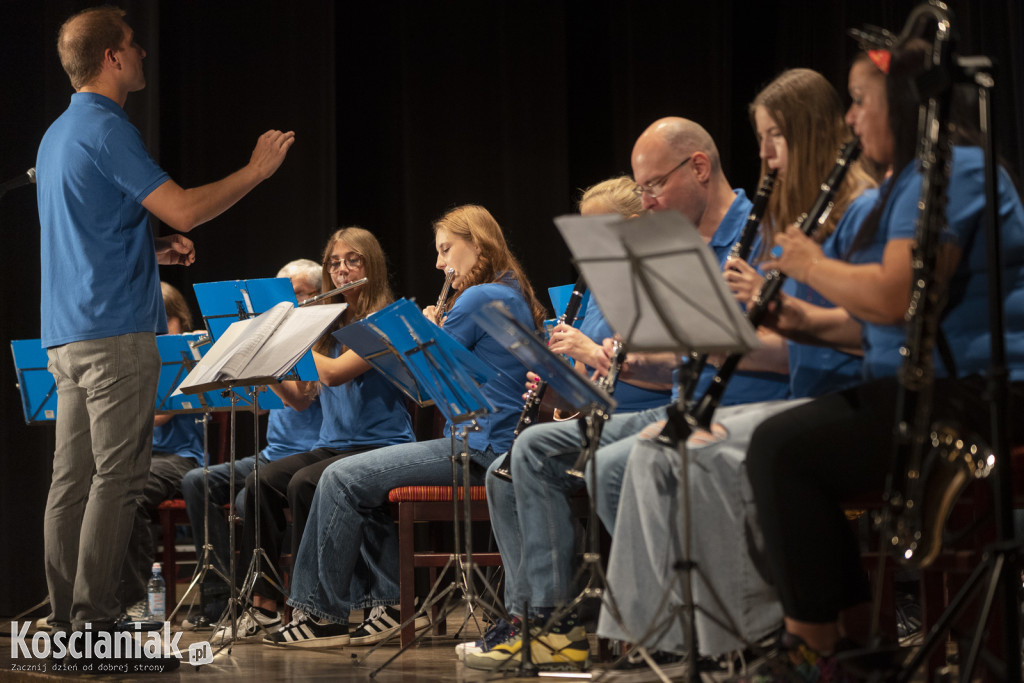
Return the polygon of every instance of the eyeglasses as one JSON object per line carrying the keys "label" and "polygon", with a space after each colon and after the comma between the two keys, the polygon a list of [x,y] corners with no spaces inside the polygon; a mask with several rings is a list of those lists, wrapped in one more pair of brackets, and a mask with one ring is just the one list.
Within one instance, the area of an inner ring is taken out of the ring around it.
{"label": "eyeglasses", "polygon": [[641,196],[645,194],[652,199],[657,198],[661,193],[665,184],[672,173],[685,165],[692,159],[692,155],[690,155],[676,166],[672,169],[655,180],[644,185],[637,183],[633,189],[633,193],[637,196]]}
{"label": "eyeglasses", "polygon": [[332,260],[326,263],[327,268],[330,273],[334,273],[340,269],[342,262],[350,270],[361,268],[364,264],[364,258],[360,255],[351,255],[342,260]]}

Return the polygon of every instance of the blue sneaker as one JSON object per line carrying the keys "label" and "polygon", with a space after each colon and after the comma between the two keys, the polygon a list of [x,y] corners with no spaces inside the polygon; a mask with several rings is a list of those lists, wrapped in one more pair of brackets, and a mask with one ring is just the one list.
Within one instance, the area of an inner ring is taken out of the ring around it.
{"label": "blue sneaker", "polygon": [[459,643],[455,648],[458,659],[464,662],[467,652],[478,653],[488,651],[497,645],[506,642],[518,634],[521,622],[518,618],[513,617],[512,622],[500,619],[496,622],[483,634],[481,639],[475,641]]}

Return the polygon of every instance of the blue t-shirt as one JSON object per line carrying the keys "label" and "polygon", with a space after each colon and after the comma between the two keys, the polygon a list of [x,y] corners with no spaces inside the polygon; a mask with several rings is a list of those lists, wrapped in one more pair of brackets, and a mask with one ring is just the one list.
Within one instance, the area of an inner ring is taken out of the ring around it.
{"label": "blue t-shirt", "polygon": [[[667,390],[661,391],[647,389],[636,386],[624,381],[617,381],[613,395],[618,405],[615,412],[631,412],[664,406],[670,401],[671,392]],[[601,344],[605,338],[612,337],[614,333],[606,321],[596,301],[592,301],[588,307],[587,314],[579,327],[580,331],[596,343]],[[588,376],[594,371],[588,367]]]}
{"label": "blue t-shirt", "polygon": [[[473,314],[494,301],[502,302],[514,317],[530,329],[535,328],[531,312],[514,278],[507,277],[500,283],[488,283],[471,286],[459,295],[444,321],[444,330],[498,373],[482,386],[481,391],[496,410],[477,419],[479,429],[468,433],[469,447],[483,452],[489,445],[494,453],[504,453],[512,444],[512,435],[522,408],[522,395],[527,371],[520,362],[474,320]],[[446,424],[446,434],[450,429],[451,424]]]}
{"label": "blue t-shirt", "polygon": [[[768,372],[737,371],[731,378],[719,404],[723,406],[785,398],[788,392],[788,378],[783,374]],[[735,189],[736,197],[720,223],[709,244],[718,259],[720,267],[724,266],[734,243],[739,240],[752,206],[742,189]],[[718,371],[709,364],[704,367],[693,394],[698,399],[703,395]],[[674,382],[672,397],[674,401],[678,395],[678,382]],[[759,247],[760,235],[751,249],[754,254]]]}
{"label": "blue t-shirt", "polygon": [[[859,383],[862,377],[862,358],[829,347],[815,346],[788,341],[790,392],[792,398],[814,397],[833,391],[837,391]],[[829,258],[845,260],[851,245],[862,223],[878,200],[878,190],[871,189],[862,193],[849,204],[832,233],[822,245],[824,255]],[[833,304],[808,285],[788,278],[782,288],[789,295],[816,305],[831,308]],[[877,245],[873,248],[880,254],[881,246]]]}
{"label": "blue t-shirt", "polygon": [[[943,239],[961,247],[962,255],[949,287],[949,298],[941,323],[960,377],[985,372],[991,362],[988,314],[984,210],[985,202],[983,153],[977,147],[954,147],[948,192],[947,213],[948,229]],[[1005,324],[1007,364],[1011,381],[1024,380],[1024,208],[1006,172],[1000,168],[998,175],[998,209],[1001,226]],[[914,239],[923,176],[915,166],[910,164],[894,181],[894,187],[881,216],[879,231],[887,239]],[[899,348],[905,342],[905,325],[881,325],[864,323],[865,373],[867,379],[894,375],[902,364]],[[946,376],[946,368],[936,352],[935,369],[937,376]]]}
{"label": "blue t-shirt", "polygon": [[154,453],[175,454],[179,456],[192,459],[199,465],[203,464],[204,456],[202,424],[196,420],[196,416],[189,414],[179,414],[173,416],[168,422],[159,426],[154,426],[152,449]]}
{"label": "blue t-shirt", "polygon": [[[389,381],[375,369],[371,368],[357,377],[339,386],[322,386],[320,396],[323,418],[318,441],[314,447],[347,450],[354,448],[379,447],[415,441],[410,416],[405,404],[404,395]],[[338,357],[340,349],[332,350],[332,357]]]}
{"label": "blue t-shirt", "polygon": [[266,437],[267,445],[262,451],[262,455],[270,462],[293,454],[311,451],[316,446],[322,425],[323,412],[319,395],[304,411],[297,411],[287,406],[269,412]]}
{"label": "blue t-shirt", "polygon": [[96,93],[75,93],[68,108],[47,130],[39,147],[36,164],[38,205],[41,228],[41,338],[44,349],[72,342],[138,332],[165,333],[166,323],[155,254],[155,242],[142,201],[170,177],[150,158],[139,133],[120,106],[112,100]]}

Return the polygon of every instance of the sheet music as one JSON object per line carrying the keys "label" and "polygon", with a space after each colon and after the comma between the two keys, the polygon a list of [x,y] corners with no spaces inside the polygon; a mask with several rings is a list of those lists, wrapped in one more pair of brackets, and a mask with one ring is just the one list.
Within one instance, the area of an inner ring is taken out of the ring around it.
{"label": "sheet music", "polygon": [[213,346],[179,386],[178,393],[196,393],[223,386],[236,386],[244,384],[265,384],[284,376],[343,312],[348,304],[335,304],[296,308],[290,302],[282,302],[256,318],[236,322],[229,326]]}

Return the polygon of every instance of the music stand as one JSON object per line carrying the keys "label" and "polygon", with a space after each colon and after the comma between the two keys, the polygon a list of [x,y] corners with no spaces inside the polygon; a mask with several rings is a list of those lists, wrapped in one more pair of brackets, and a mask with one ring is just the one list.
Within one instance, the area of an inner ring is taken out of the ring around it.
{"label": "music stand", "polygon": [[[397,634],[443,599],[439,618],[444,619],[455,609],[457,596],[465,600],[468,620],[477,604],[491,612],[499,611],[482,601],[475,591],[474,574],[482,580],[494,599],[498,598],[472,559],[470,481],[468,431],[474,427],[475,418],[494,409],[478,386],[494,378],[494,371],[435,324],[427,320],[415,303],[401,299],[383,309],[336,332],[335,337],[366,360],[408,396],[423,406],[431,400],[451,425],[452,449],[452,499],[455,548],[419,609],[396,630]],[[419,641],[426,631],[417,634],[408,645],[402,648],[369,674],[371,678]],[[360,664],[381,646],[392,639],[393,635],[369,649],[356,663]],[[438,592],[441,580],[451,567],[454,576],[448,587]],[[464,447],[459,455],[455,453],[456,429],[459,425]],[[459,522],[458,505],[460,487],[464,505],[462,529]],[[462,468],[461,485],[458,472],[459,464]]]}
{"label": "music stand", "polygon": [[19,392],[26,424],[43,424],[54,422],[56,418],[57,400],[55,381],[47,369],[48,359],[46,350],[42,348],[40,338],[29,340],[11,340],[11,347]]}
{"label": "music stand", "polygon": [[[285,380],[315,381],[318,377],[310,349],[315,341],[344,311],[346,304],[332,304],[297,310],[293,287],[287,277],[195,284],[194,289],[214,344],[181,385],[179,392],[188,394],[217,389],[229,398],[231,407],[230,428],[229,521],[229,545],[234,549],[236,512],[235,508],[236,408],[240,401],[249,403],[253,412],[254,447],[259,445],[259,393],[268,384]],[[230,594],[227,611],[218,622],[219,627],[229,617],[232,625],[232,639],[224,639],[228,648],[237,636],[237,607],[240,598],[248,598],[258,577],[262,576],[284,594],[283,581],[259,544],[259,515],[253,519],[257,542],[240,590],[235,584],[236,570],[234,552],[229,552]],[[246,336],[268,319],[281,317],[283,303],[292,304],[287,317],[270,332],[262,345],[254,345]],[[251,359],[241,376],[228,376],[212,371],[239,355]],[[255,507],[259,507],[259,458],[257,454],[253,471],[256,482],[254,500]],[[283,408],[283,403],[271,391],[263,407]],[[265,575],[261,568],[261,556],[274,576]],[[286,360],[281,358],[280,346],[290,347]],[[203,488],[208,492],[208,480]]]}
{"label": "music stand", "polygon": [[[617,406],[615,399],[605,391],[576,372],[564,358],[550,351],[545,342],[537,338],[533,332],[512,316],[504,305],[495,301],[474,315],[475,320],[511,353],[557,392],[564,401],[581,414],[588,416],[581,421],[586,431],[586,448],[596,450],[599,439],[598,429]],[[577,597],[551,615],[541,632],[546,632],[588,597],[600,597],[607,583],[600,565],[598,520],[595,495],[589,498],[588,520],[589,528],[589,551],[584,553],[584,561],[573,580],[576,585],[584,573],[590,574],[585,588]],[[524,625],[522,632],[521,658],[517,673],[521,675],[536,675],[531,661],[530,629]],[[596,469],[591,468],[592,477],[596,477]],[[528,606],[524,604],[524,611],[528,613]],[[505,665],[514,660],[510,658]]]}
{"label": "music stand", "polygon": [[[176,392],[180,384],[210,346],[211,340],[206,332],[194,332],[175,335],[160,335],[156,339],[161,361],[161,368],[158,383],[156,411],[168,413],[202,413],[195,419],[203,421],[204,479],[204,502],[209,503],[208,473],[210,465],[210,456],[208,436],[209,426],[209,413],[231,409],[231,402],[227,397],[213,391],[187,395]],[[190,600],[195,590],[200,587],[208,572],[212,571],[229,583],[223,571],[212,564],[208,516],[204,514],[202,551],[197,557],[196,569],[184,594],[167,617],[167,621],[171,621],[185,603]],[[203,611],[204,599],[200,590],[200,613]]]}
{"label": "music stand", "polygon": [[[586,279],[610,326],[624,341],[624,347],[630,351],[690,353],[743,353],[760,346],[756,333],[730,293],[720,273],[718,261],[691,223],[678,212],[666,210],[627,221],[613,216],[563,216],[554,220],[573,256],[576,267]],[[681,390],[677,413],[682,417],[674,422],[676,446],[680,459],[680,511],[684,535],[681,561],[677,564],[682,580],[683,605],[680,617],[688,647],[690,680],[700,680],[697,669],[696,616],[699,609],[707,618],[718,621],[714,615],[697,605],[693,597],[693,574],[702,572],[691,558],[691,524],[686,440],[693,428]],[[649,665],[655,666],[641,644],[640,651]],[[703,578],[713,598],[717,599],[710,582]],[[592,478],[592,494],[596,492],[596,481]]]}

